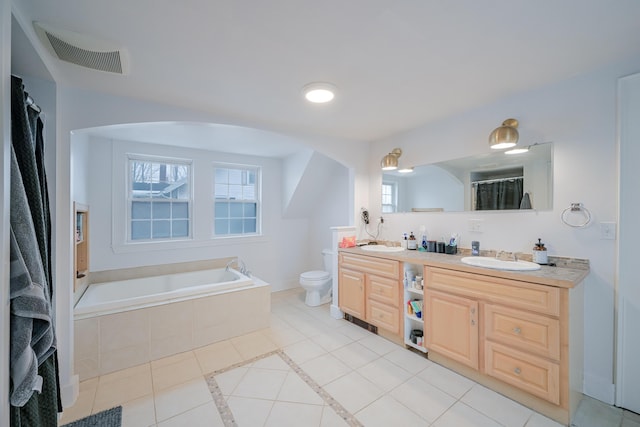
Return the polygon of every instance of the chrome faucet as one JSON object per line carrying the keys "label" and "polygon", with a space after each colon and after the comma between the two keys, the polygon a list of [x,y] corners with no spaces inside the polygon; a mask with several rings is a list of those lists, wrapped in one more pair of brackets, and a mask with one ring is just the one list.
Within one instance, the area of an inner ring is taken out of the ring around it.
{"label": "chrome faucet", "polygon": [[235,263],[237,266],[241,274],[242,274],[249,277],[251,273],[247,268],[245,263],[239,258],[235,258],[237,259],[233,259],[227,263],[225,267],[225,271],[229,271],[231,266]]}

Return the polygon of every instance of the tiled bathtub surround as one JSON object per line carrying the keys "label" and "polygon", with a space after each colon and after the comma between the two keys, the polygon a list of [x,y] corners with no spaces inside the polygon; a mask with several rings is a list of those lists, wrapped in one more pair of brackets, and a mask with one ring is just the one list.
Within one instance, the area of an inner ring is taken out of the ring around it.
{"label": "tiled bathtub surround", "polygon": [[229,291],[206,297],[75,321],[75,370],[82,380],[138,365],[268,327],[270,323],[270,286],[266,285],[239,290]]}

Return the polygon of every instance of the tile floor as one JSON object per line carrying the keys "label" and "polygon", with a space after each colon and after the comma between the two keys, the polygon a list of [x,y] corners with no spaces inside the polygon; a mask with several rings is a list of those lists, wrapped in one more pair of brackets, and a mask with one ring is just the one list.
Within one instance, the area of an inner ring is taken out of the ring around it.
{"label": "tile floor", "polygon": [[[551,427],[559,424],[523,406],[403,348],[348,322],[330,318],[328,305],[312,308],[303,305],[304,293],[296,289],[272,294],[272,322],[269,328],[142,365],[88,380],[80,383],[80,395],[74,406],[64,411],[60,425],[118,405],[123,405],[123,427],[223,426],[224,422],[206,380],[213,371],[223,371],[212,376],[221,394],[222,406],[226,406],[239,426],[396,426],[471,427],[515,426],[520,427]],[[640,416],[587,398],[580,407],[574,425],[578,427],[640,427]],[[322,388],[320,395],[294,370],[294,366],[300,368],[311,383]],[[320,396],[325,395],[350,416],[346,421],[337,414],[335,406]],[[278,356],[280,348],[291,363]]]}

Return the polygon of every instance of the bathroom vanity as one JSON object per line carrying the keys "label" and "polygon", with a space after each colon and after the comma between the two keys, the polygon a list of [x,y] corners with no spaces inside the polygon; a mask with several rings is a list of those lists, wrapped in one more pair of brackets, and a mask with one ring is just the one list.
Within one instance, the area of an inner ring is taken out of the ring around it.
{"label": "bathroom vanity", "polygon": [[[483,268],[463,264],[458,256],[412,251],[388,253],[380,252],[366,252],[359,248],[348,248],[339,251],[339,306],[344,313],[377,327],[378,333],[396,342],[427,352],[428,358],[507,396],[568,426],[582,396],[583,358],[583,288],[580,284],[589,272],[586,261],[560,259],[557,267],[544,266],[538,271],[508,271]],[[408,318],[406,299],[414,295],[415,290],[404,288],[403,279],[408,266],[414,271],[420,267],[424,277],[423,308],[420,319]],[[420,327],[424,332],[423,346],[419,346],[407,339],[413,327]]]}

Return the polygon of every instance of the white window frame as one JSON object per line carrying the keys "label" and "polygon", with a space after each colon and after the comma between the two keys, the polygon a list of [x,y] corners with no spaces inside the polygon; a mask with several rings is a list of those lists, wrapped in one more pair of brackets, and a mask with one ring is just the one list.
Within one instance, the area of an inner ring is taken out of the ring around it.
{"label": "white window frame", "polygon": [[[215,162],[213,162],[211,170],[212,172],[212,192],[211,196],[213,210],[211,220],[211,234],[213,239],[245,238],[249,237],[262,236],[262,167],[255,165]],[[250,202],[256,204],[255,231],[247,233],[244,232],[240,233],[216,234],[216,218],[215,209],[216,202],[225,201],[229,203],[243,203]],[[229,199],[231,198],[224,199],[216,198],[216,169],[237,169],[245,171],[253,171],[255,176],[255,199]]]}
{"label": "white window frame", "polygon": [[[383,181],[382,186],[381,193],[381,197],[382,213],[393,213],[397,212],[398,208],[398,183],[391,181]],[[386,204],[383,202],[384,198],[384,189],[385,185],[391,187],[391,196],[390,194],[392,200],[391,204]],[[391,211],[385,211],[385,206],[389,206],[391,209]]]}
{"label": "white window frame", "polygon": [[[181,158],[149,155],[143,154],[127,153],[125,158],[126,170],[126,175],[125,179],[126,187],[125,195],[126,217],[126,244],[157,243],[163,243],[189,240],[193,240],[193,232],[194,214],[193,210],[194,200],[194,179],[193,160]],[[188,231],[186,236],[142,239],[132,239],[132,210],[133,202],[145,200],[132,197],[132,188],[131,163],[134,161],[174,164],[184,165],[188,167],[188,175],[189,195],[188,199],[174,199],[182,202],[187,201],[188,217]]]}

